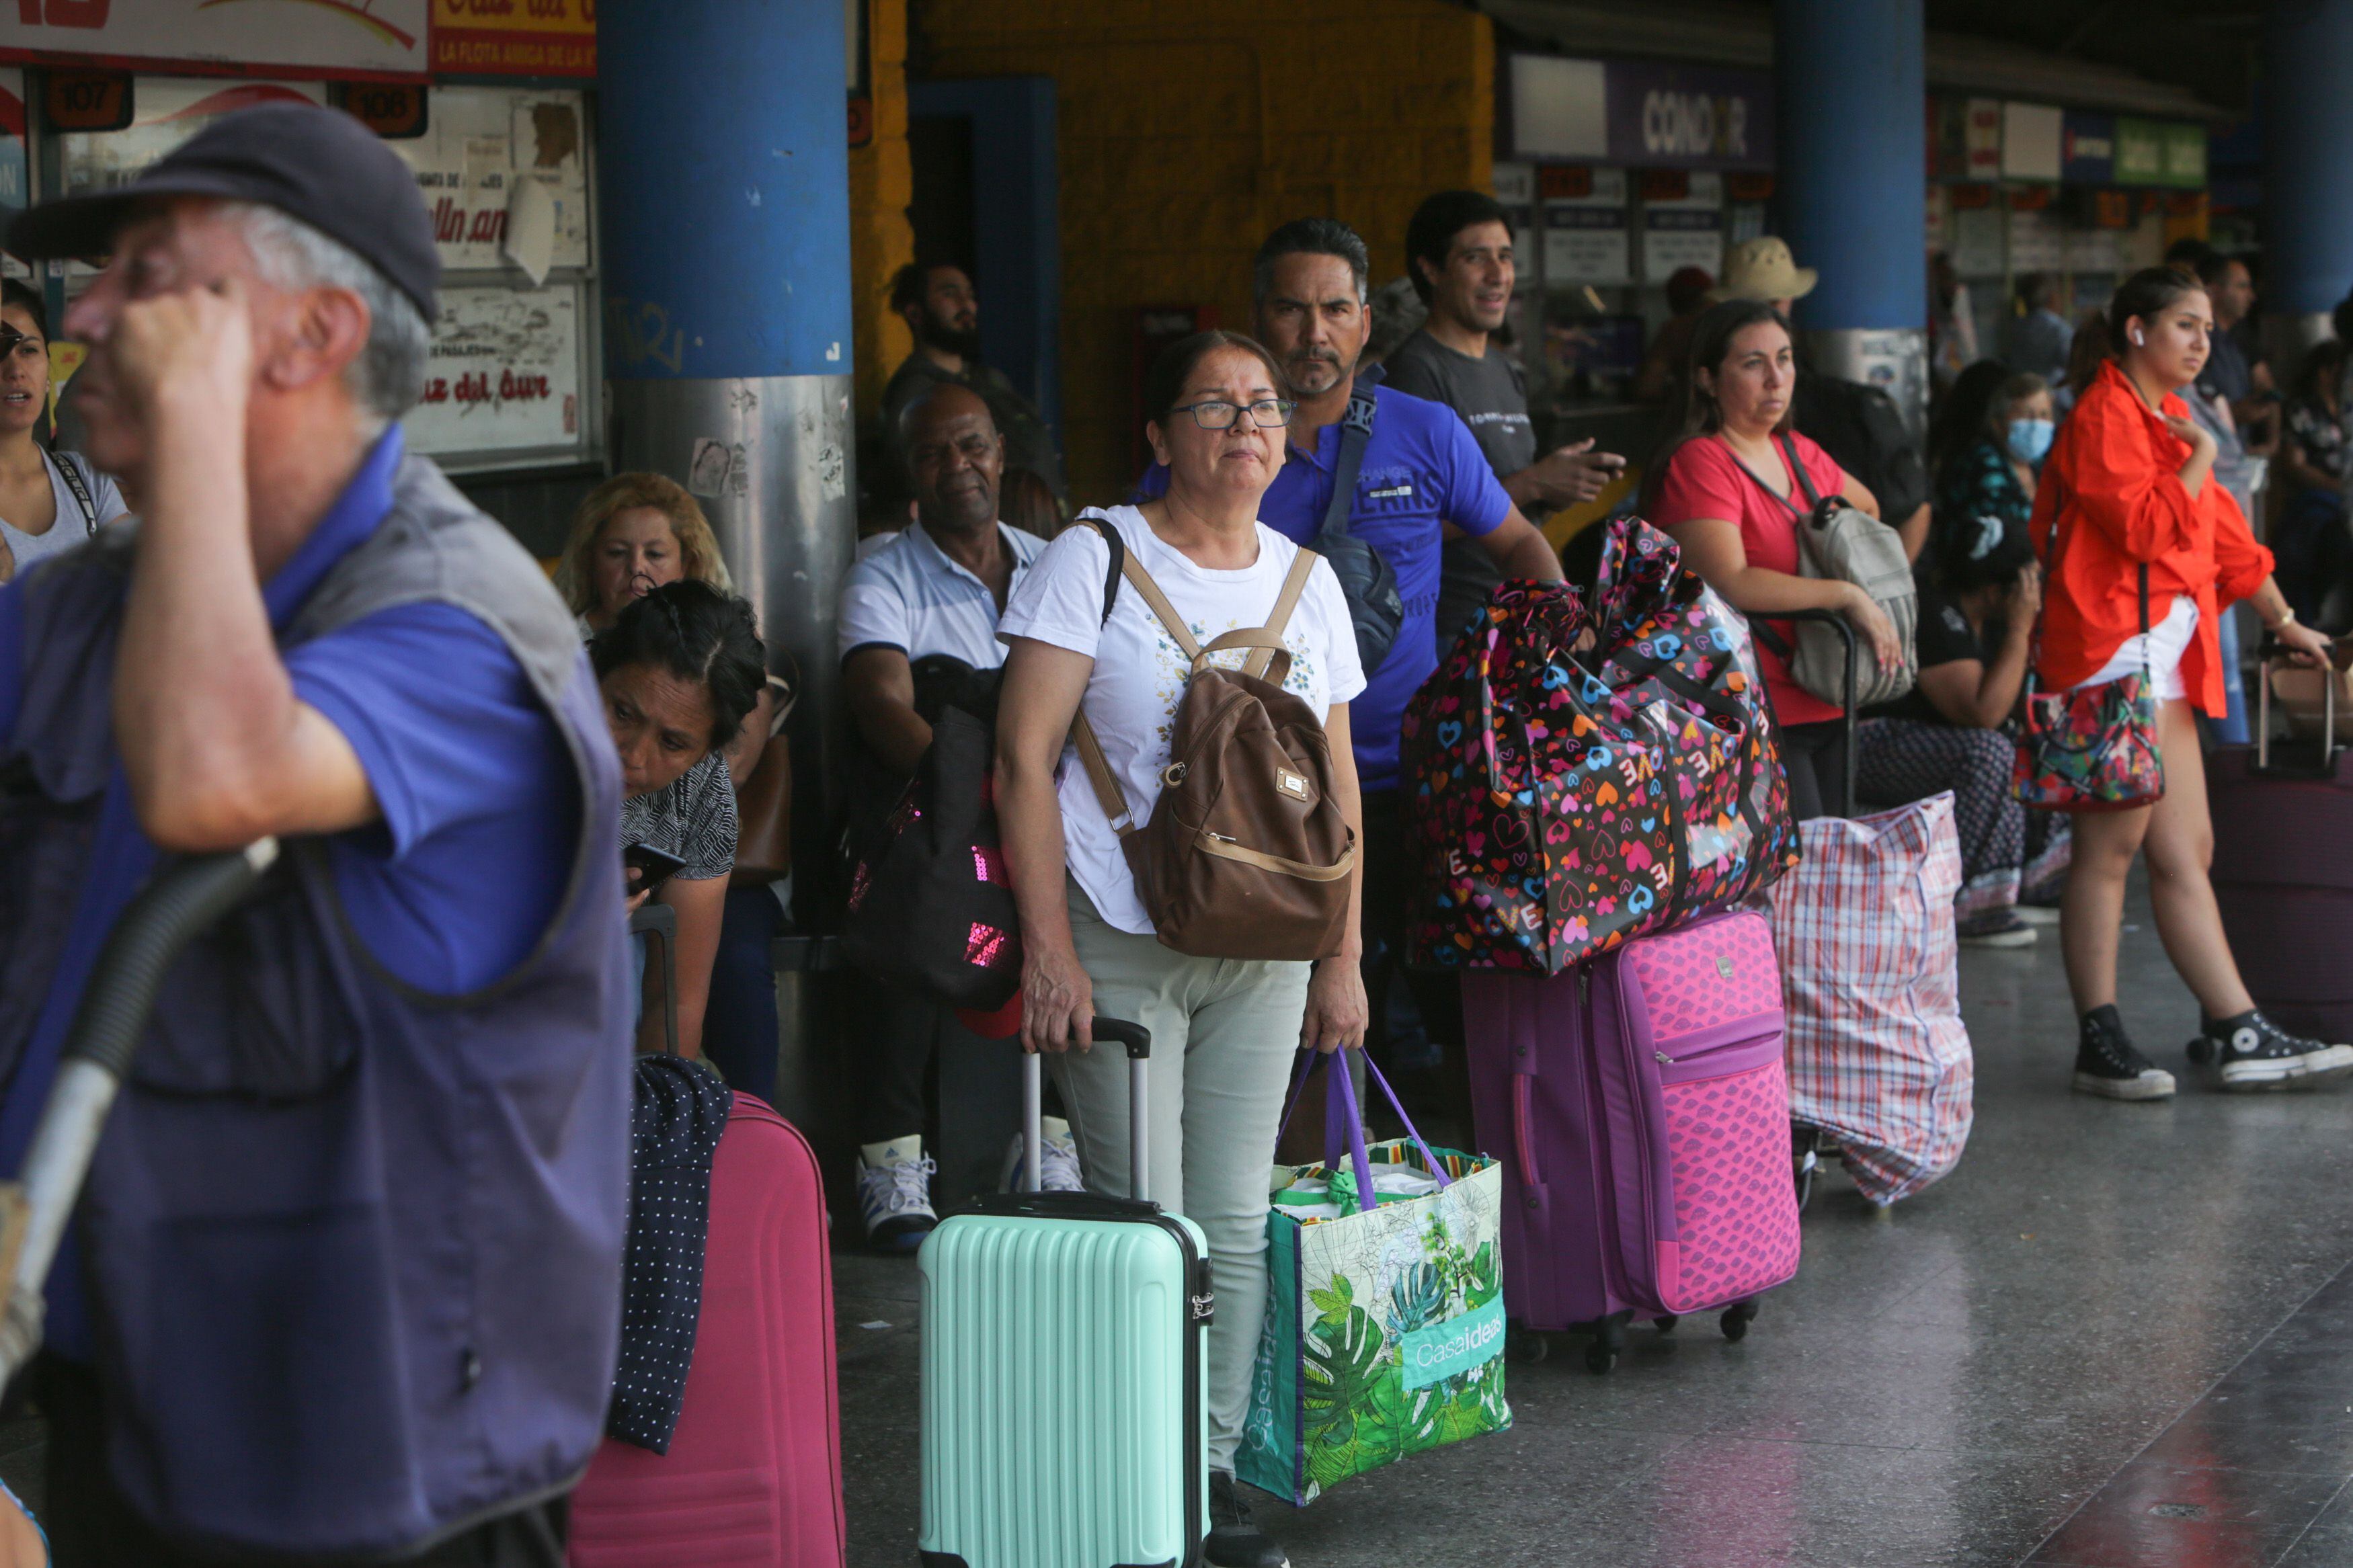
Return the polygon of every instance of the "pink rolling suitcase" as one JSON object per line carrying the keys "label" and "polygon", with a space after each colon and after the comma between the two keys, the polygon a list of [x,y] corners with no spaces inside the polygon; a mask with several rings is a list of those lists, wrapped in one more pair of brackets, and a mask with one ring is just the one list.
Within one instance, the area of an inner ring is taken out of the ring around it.
{"label": "pink rolling suitcase", "polygon": [[1611,1368],[1632,1318],[1656,1319],[1667,1329],[1683,1314],[1722,1309],[1726,1337],[1744,1338],[1761,1293],[1793,1278],[1800,1257],[1798,1213],[1791,1179],[1781,982],[1767,925],[1761,914],[1726,913],[1630,943],[1553,978],[1476,969],[1461,973],[1478,1142],[1504,1162],[1504,1300],[1525,1330],[1583,1329],[1595,1335],[1587,1361],[1597,1373]]}
{"label": "pink rolling suitcase", "polygon": [[836,1383],[836,1352],[826,1210],[818,1163],[802,1135],[763,1101],[739,1092],[712,1162],[704,1279],[694,1351],[669,1454],[607,1438],[571,1500],[569,1563],[575,1568],[673,1568],[679,1564],[723,1563],[751,1568],[841,1568],[845,1544]]}

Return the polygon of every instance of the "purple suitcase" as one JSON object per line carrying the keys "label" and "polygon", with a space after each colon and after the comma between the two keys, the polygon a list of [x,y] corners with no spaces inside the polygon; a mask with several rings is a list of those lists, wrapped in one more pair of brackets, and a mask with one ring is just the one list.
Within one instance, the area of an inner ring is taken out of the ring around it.
{"label": "purple suitcase", "polygon": [[2353,772],[2335,742],[2334,681],[2323,684],[2330,698],[2321,742],[2268,742],[2270,689],[2268,668],[2259,693],[2258,747],[2221,747],[2209,755],[2206,765],[2214,847],[2211,878],[2228,938],[2249,991],[2268,1017],[2294,1033],[2328,1042],[2353,1042]]}
{"label": "purple suitcase", "polygon": [[1766,919],[1744,910],[1639,940],[1553,978],[1485,970],[1463,972],[1463,1004],[1479,1146],[1504,1163],[1504,1298],[1523,1329],[1591,1331],[1588,1366],[1609,1371],[1634,1317],[1672,1322],[1682,1314],[1722,1309],[1725,1336],[1742,1339],[1762,1292],[1795,1276],[1800,1247],[1792,1181],[1780,978]]}

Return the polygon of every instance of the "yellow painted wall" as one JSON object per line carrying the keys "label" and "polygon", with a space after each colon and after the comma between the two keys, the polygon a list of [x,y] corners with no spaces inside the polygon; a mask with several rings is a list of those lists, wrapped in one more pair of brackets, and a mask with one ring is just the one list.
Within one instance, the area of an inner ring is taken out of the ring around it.
{"label": "yellow painted wall", "polygon": [[[1486,187],[1492,175],[1493,44],[1487,17],[1441,0],[1271,0],[1240,8],[1181,0],[923,0],[916,9],[917,53],[931,79],[1049,74],[1059,82],[1064,442],[1074,502],[1122,500],[1129,488],[1134,310],[1144,305],[1214,304],[1227,327],[1250,327],[1249,258],[1270,228],[1294,216],[1336,216],[1359,229],[1372,250],[1376,283],[1403,273],[1404,227],[1420,199],[1441,187]],[[867,356],[862,295],[860,378],[863,407],[906,350],[903,328]]]}
{"label": "yellow painted wall", "polygon": [[914,258],[914,237],[907,209],[913,195],[905,72],[908,0],[869,0],[870,75],[873,110],[873,135],[867,146],[850,149],[849,178],[853,295],[853,359],[859,414],[861,424],[873,420],[887,377],[912,350],[912,336],[903,320],[887,310],[886,293],[892,275]]}

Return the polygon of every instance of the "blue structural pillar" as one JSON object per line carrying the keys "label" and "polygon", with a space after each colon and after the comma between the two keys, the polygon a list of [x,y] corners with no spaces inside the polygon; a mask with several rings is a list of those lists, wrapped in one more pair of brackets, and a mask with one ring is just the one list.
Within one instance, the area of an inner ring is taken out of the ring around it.
{"label": "blue structural pillar", "polygon": [[1818,286],[1797,304],[1797,321],[1814,366],[1827,374],[1883,386],[1915,426],[1925,424],[1927,384],[1926,252],[1926,89],[1923,0],[1777,0],[1774,5],[1778,202],[1780,227],[1799,265],[1819,269]]}
{"label": "blue structural pillar", "polygon": [[2353,0],[2277,0],[2264,11],[2261,110],[2263,117],[2263,300],[2266,342],[2278,367],[2292,367],[2304,347],[2329,334],[2328,314],[2353,287]]}
{"label": "blue structural pillar", "polygon": [[604,0],[598,7],[598,117],[605,342],[614,467],[659,471],[687,485],[711,520],[738,590],[753,601],[775,662],[790,654],[804,683],[793,726],[797,866],[821,866],[837,705],[836,600],[855,544],[850,344],[852,334],[843,5],[838,0]]}

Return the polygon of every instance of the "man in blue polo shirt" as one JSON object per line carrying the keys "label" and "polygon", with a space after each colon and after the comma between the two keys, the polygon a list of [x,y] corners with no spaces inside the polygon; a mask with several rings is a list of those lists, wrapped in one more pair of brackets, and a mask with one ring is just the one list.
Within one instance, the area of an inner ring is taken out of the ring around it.
{"label": "man in blue polo shirt", "polygon": [[404,444],[398,419],[418,398],[438,300],[434,236],[412,174],[370,131],[339,110],[273,104],[223,117],[130,183],[19,214],[6,247],[26,258],[112,256],[65,319],[90,355],[72,388],[93,461],[140,495],[142,521],[42,563],[0,592],[0,1171],[18,1169],[108,929],[163,858],[280,837],[285,851],[265,886],[177,962],[98,1151],[70,1244],[48,1280],[47,1347],[34,1379],[49,1426],[45,1518],[60,1562],[148,1565],[336,1560],[560,1568],[566,1494],[599,1443],[616,1361],[628,1191],[629,1016],[618,842],[619,770],[595,684],[565,610],[525,551]]}
{"label": "man in blue polo shirt", "polygon": [[[1387,976],[1398,966],[1408,908],[1409,855],[1400,818],[1399,731],[1404,707],[1438,664],[1435,617],[1445,542],[1468,537],[1482,543],[1506,577],[1557,581],[1563,574],[1557,553],[1507,495],[1462,418],[1442,405],[1376,385],[1374,422],[1348,510],[1348,531],[1370,543],[1394,571],[1405,615],[1395,643],[1349,710],[1363,799],[1366,847],[1363,928],[1375,1035],[1381,1032]],[[1253,271],[1256,333],[1282,363],[1297,400],[1284,464],[1261,502],[1260,521],[1298,542],[1319,534],[1333,495],[1346,409],[1370,330],[1368,252],[1360,236],[1336,219],[1307,218],[1285,224],[1270,235],[1256,255]],[[1459,1034],[1459,1001],[1441,975],[1413,978],[1426,1025],[1441,1043]],[[1155,464],[1138,487],[1147,498],[1166,489],[1166,472]]]}

